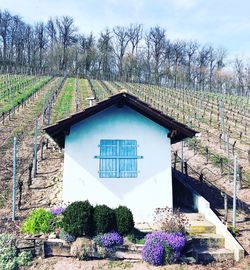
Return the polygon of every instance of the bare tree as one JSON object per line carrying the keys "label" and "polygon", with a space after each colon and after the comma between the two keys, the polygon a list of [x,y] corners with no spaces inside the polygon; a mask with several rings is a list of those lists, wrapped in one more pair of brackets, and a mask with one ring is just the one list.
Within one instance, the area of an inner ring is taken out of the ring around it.
{"label": "bare tree", "polygon": [[137,66],[137,54],[139,42],[142,40],[142,25],[140,24],[131,24],[128,30],[129,36],[129,42],[131,46],[131,51],[128,56],[128,63],[129,67],[128,68],[128,72],[127,77],[132,81],[133,81],[135,76],[134,71],[136,70]]}
{"label": "bare tree", "polygon": [[152,55],[154,63],[154,80],[157,85],[160,81],[160,68],[162,67],[164,56],[164,52],[166,41],[166,39],[165,30],[161,28],[158,26],[151,28],[149,34],[149,39],[152,52]]}
{"label": "bare tree", "polygon": [[209,48],[205,46],[203,46],[199,52],[198,54],[197,65],[198,63],[197,69],[198,67],[198,81],[200,86],[203,91],[205,90],[206,76],[207,72],[207,68],[209,61]]}
{"label": "bare tree", "polygon": [[194,81],[194,77],[192,77],[192,64],[194,67],[195,63],[195,58],[197,51],[199,47],[199,46],[198,42],[194,41],[191,40],[186,43],[186,47],[187,61],[187,74],[186,78],[188,83],[190,84]]}
{"label": "bare tree", "polygon": [[103,77],[107,79],[107,78],[110,79],[110,75],[112,74],[112,65],[113,51],[112,36],[110,31],[108,28],[101,32],[100,35],[97,45],[99,52],[99,74],[101,73]]}
{"label": "bare tree", "polygon": [[181,41],[175,41],[172,47],[173,52],[174,66],[174,88],[178,87],[177,86],[177,82],[179,71],[179,65],[184,56],[185,52],[186,45],[185,42]]}
{"label": "bare tree", "polygon": [[117,58],[117,62],[119,74],[120,79],[123,79],[123,61],[126,50],[127,47],[130,40],[129,32],[127,27],[117,26],[113,28],[114,38],[114,52]]}
{"label": "bare tree", "polygon": [[234,64],[234,66],[236,74],[236,84],[238,93],[236,94],[241,95],[243,95],[245,91],[244,90],[245,86],[244,88],[244,67],[245,69],[244,65],[243,60],[237,57],[236,58]]}
{"label": "bare tree", "polygon": [[75,26],[74,25],[74,21],[72,17],[66,16],[61,17],[63,18],[58,18],[56,19],[56,23],[58,28],[59,36],[59,40],[62,47],[62,54],[60,64],[60,70],[66,70],[68,62],[68,48],[73,44],[76,42],[76,32],[77,30]]}

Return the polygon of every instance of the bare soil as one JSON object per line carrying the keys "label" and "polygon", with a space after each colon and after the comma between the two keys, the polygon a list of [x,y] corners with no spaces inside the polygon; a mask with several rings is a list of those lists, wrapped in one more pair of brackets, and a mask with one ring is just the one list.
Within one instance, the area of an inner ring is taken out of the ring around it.
{"label": "bare soil", "polygon": [[223,264],[219,263],[210,264],[205,266],[203,265],[184,265],[177,264],[165,266],[158,267],[152,266],[146,263],[142,262],[115,261],[103,260],[81,261],[75,259],[69,258],[55,258],[39,259],[33,262],[32,266],[21,269],[24,270],[104,270],[108,269],[119,270],[123,269],[136,270],[198,270],[244,270],[250,270],[250,258],[249,256],[243,260],[239,263],[229,262]]}

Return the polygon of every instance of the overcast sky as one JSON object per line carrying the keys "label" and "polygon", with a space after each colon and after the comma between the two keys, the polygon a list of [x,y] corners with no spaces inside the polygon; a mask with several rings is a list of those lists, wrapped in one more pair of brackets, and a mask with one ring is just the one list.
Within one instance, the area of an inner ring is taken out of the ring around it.
{"label": "overcast sky", "polygon": [[166,28],[169,39],[189,39],[196,40],[203,44],[212,44],[218,47],[225,47],[231,57],[236,55],[250,57],[250,0],[143,0],[0,0],[0,10],[8,9],[11,13],[20,15],[27,22],[45,21],[50,17],[68,15],[73,17],[77,26],[81,32],[88,33],[93,32],[98,33],[107,26],[111,28],[115,25],[128,25],[131,23],[142,23],[146,28],[157,25]]}

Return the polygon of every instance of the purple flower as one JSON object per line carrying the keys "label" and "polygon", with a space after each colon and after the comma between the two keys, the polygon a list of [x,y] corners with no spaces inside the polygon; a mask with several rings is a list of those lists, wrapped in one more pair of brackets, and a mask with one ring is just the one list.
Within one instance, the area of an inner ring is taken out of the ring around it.
{"label": "purple flower", "polygon": [[99,235],[94,238],[94,240],[99,246],[104,247],[109,254],[111,254],[115,251],[116,247],[121,246],[123,243],[123,237],[121,236],[116,232],[112,232],[110,233],[106,233],[102,235]]}
{"label": "purple flower", "polygon": [[56,207],[58,208],[53,208],[50,210],[53,215],[56,216],[57,216],[63,213],[65,209],[62,207]]}
{"label": "purple flower", "polygon": [[97,236],[94,240],[98,243],[97,244],[103,247],[111,248],[117,246],[121,246],[123,243],[123,237],[121,236],[116,232],[112,232],[110,233],[106,233],[102,235]]}
{"label": "purple flower", "polygon": [[163,265],[166,260],[171,262],[179,257],[181,251],[185,245],[185,236],[182,234],[178,232],[174,233],[158,232],[152,232],[154,233],[147,234],[145,244],[142,252],[143,260],[151,264],[156,265]]}

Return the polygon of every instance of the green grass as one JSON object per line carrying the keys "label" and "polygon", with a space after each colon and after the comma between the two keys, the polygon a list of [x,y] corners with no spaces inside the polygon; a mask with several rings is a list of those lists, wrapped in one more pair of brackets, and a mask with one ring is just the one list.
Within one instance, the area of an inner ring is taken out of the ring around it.
{"label": "green grass", "polygon": [[[25,87],[25,90],[17,94],[17,93],[15,94],[14,101],[14,106],[15,106],[22,103],[34,93],[41,89],[42,86],[47,83],[51,80],[51,77],[47,76],[48,77],[43,77],[42,79],[38,81],[34,84]],[[9,99],[5,99],[1,101],[1,103],[0,114],[5,113],[11,110],[12,108],[12,98],[10,97]]]}
{"label": "green grass", "polygon": [[75,90],[75,79],[73,78],[69,78],[66,82],[64,88],[62,89],[62,93],[59,97],[57,102],[54,108],[54,111],[52,117],[52,122],[55,122],[65,117],[70,114],[72,98],[73,98]]}
{"label": "green grass", "polygon": [[[7,87],[7,85],[2,86],[2,89],[0,91],[0,100],[5,99],[5,100],[11,97],[11,93],[15,92],[14,93],[14,94],[18,93],[17,87],[18,89],[20,86],[21,90],[24,86],[27,87],[30,85],[32,85],[33,81],[36,78],[33,76],[26,76],[28,77],[23,77],[22,79],[18,81],[16,80],[10,81],[10,82]],[[7,89],[7,88],[8,86],[9,88],[9,95]],[[5,87],[5,92],[3,88],[3,87]]]}
{"label": "green grass", "polygon": [[138,229],[134,228],[132,232],[127,236],[127,238],[131,243],[138,244],[143,244],[145,243],[145,239],[146,233],[144,232],[139,231]]}
{"label": "green grass", "polygon": [[117,268],[122,269],[128,269],[133,267],[133,263],[129,262],[121,261],[109,261],[108,264],[108,269],[112,269],[116,268],[117,270]]}

